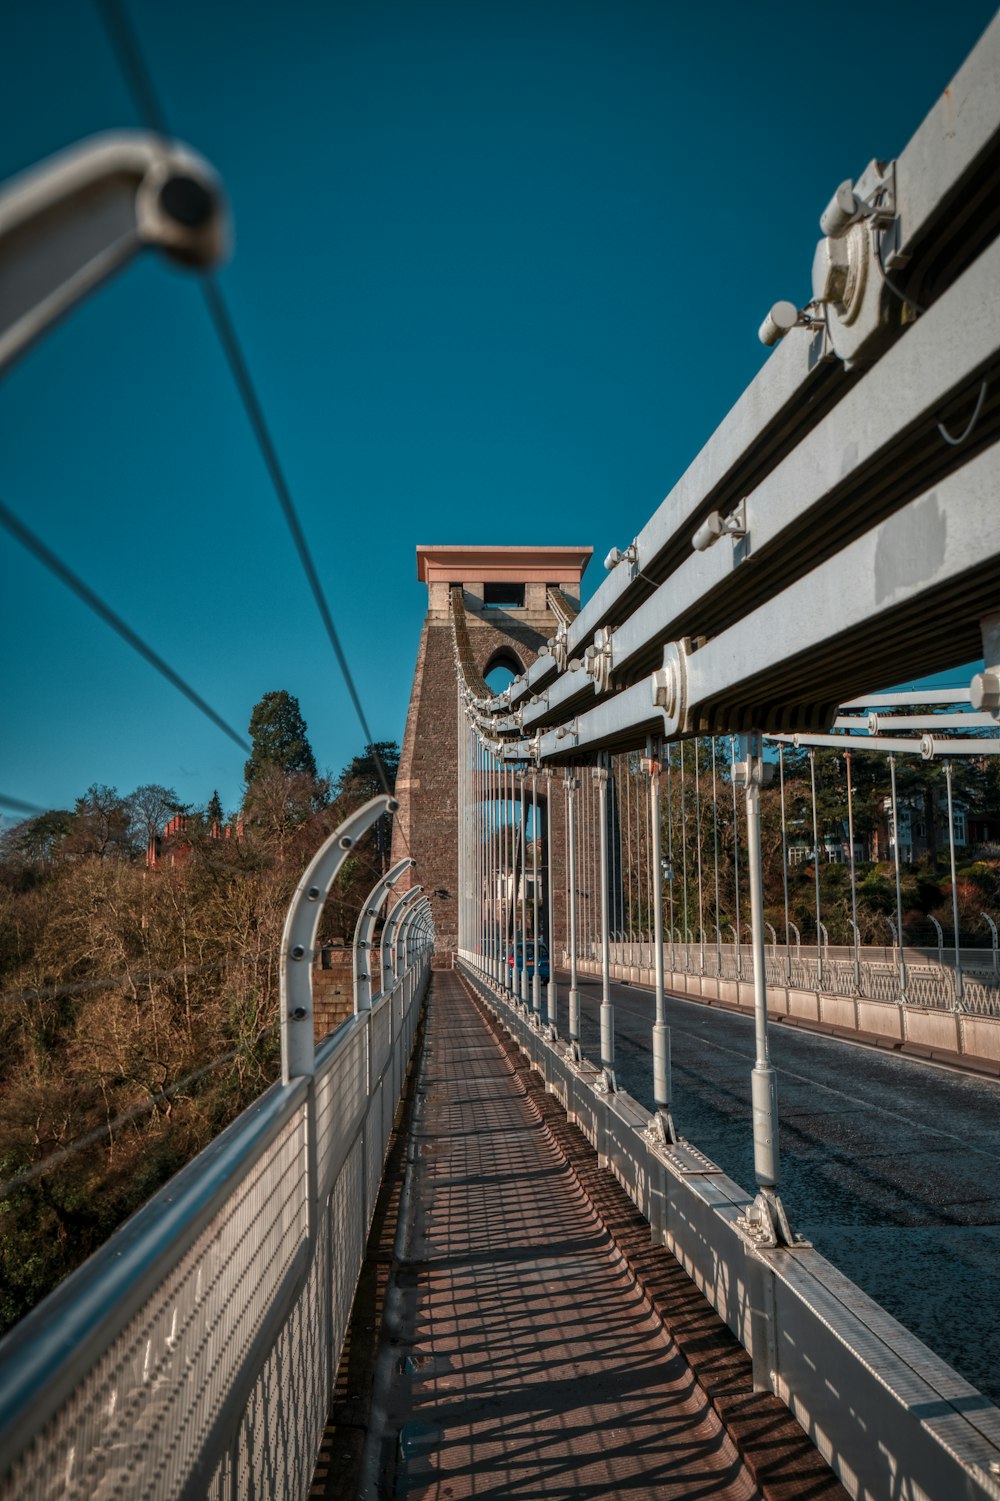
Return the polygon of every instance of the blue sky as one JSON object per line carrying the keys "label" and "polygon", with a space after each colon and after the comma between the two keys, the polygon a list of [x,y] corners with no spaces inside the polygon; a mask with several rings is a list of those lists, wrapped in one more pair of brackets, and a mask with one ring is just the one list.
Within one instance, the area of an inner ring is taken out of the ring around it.
{"label": "blue sky", "polygon": [[[130,11],[173,130],[218,166],[232,201],[237,247],[221,277],[376,738],[401,738],[425,598],[413,561],[417,542],[592,544],[597,558],[633,537],[768,355],[755,338],[763,313],[779,297],[805,301],[819,214],[839,181],[901,148],[993,15],[993,3],[841,5],[832,26],[801,6],[550,3],[255,3],[251,0],[131,0]],[[363,740],[194,280],[150,255],[101,291],[13,369],[0,391],[0,495],[240,731],[261,694],[283,687],[299,697],[320,767],[339,770]],[[242,753],[1,532],[4,715],[0,790],[36,804],[65,806],[91,782],[172,784],[183,800],[202,804],[216,786],[230,808],[241,796]],[[10,8],[0,69],[0,178],[96,130],[139,123],[93,6],[80,0]]]}

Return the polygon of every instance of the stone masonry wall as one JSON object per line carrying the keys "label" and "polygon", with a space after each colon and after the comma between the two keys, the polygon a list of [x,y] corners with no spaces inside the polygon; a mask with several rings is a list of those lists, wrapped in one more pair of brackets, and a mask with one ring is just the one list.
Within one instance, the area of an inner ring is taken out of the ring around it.
{"label": "stone masonry wall", "polygon": [[[458,702],[450,616],[433,600],[422,630],[396,788],[400,809],[394,821],[392,861],[410,854],[418,861],[415,870],[398,883],[400,892],[419,883],[430,897],[437,938],[435,965],[449,968],[457,946],[458,882],[457,828]],[[535,660],[539,646],[556,631],[556,619],[547,612],[531,612],[530,620],[517,620],[501,610],[467,611],[468,635],[481,671],[501,647],[513,649],[525,669]],[[564,927],[564,801],[561,777],[554,779],[553,826],[556,943],[561,944]],[[539,777],[540,808],[547,782]]]}

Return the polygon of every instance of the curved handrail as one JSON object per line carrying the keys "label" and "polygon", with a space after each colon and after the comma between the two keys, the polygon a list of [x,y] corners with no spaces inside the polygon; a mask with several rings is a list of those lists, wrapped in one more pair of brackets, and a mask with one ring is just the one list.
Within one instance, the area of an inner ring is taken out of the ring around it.
{"label": "curved handrail", "polygon": [[[363,905],[356,925],[353,948],[354,1013],[370,1009],[372,1004],[371,943],[374,927],[383,899],[402,874],[417,863],[412,857],[404,857],[375,883]],[[362,955],[366,956],[363,963]]]}
{"label": "curved handrail", "polygon": [[286,1083],[292,1078],[314,1074],[313,994],[312,963],[321,912],[333,882],[353,845],[382,815],[395,813],[400,805],[396,799],[383,794],[372,799],[342,822],[326,839],[307,866],[290,904],[283,932],[280,953],[280,995],[282,1078]]}
{"label": "curved handrail", "polygon": [[405,915],[400,926],[398,944],[403,956],[402,967],[407,967],[410,956],[407,947],[425,918],[427,923],[426,933],[433,935],[433,922],[429,897],[425,897]]}
{"label": "curved handrail", "polygon": [[420,884],[402,894],[388,915],[382,932],[380,953],[381,979],[381,992],[391,988],[397,976],[395,941],[396,937],[396,929],[406,907],[418,897],[424,888]]}

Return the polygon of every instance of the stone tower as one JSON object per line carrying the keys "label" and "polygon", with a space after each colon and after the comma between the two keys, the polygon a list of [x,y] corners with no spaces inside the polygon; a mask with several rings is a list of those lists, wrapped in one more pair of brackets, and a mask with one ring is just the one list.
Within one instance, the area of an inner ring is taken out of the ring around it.
{"label": "stone tower", "polygon": [[[417,577],[428,586],[428,606],[420,641],[396,787],[400,808],[394,822],[393,861],[410,852],[418,862],[410,884],[421,884],[430,895],[437,936],[437,964],[451,965],[457,943],[458,886],[457,727],[457,687],[450,608],[450,590],[462,587],[468,633],[475,662],[484,677],[498,665],[520,674],[536,659],[539,647],[555,634],[559,621],[551,606],[550,590],[559,592],[563,606],[578,610],[581,578],[592,553],[592,548],[550,547],[417,546]],[[561,843],[561,798],[553,801],[553,843]]]}

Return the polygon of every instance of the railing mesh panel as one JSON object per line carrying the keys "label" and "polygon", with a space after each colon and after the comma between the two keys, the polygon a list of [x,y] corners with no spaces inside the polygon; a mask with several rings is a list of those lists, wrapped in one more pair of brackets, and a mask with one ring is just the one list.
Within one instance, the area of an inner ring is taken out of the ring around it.
{"label": "railing mesh panel", "polygon": [[367,1100],[367,1071],[366,1067],[367,1029],[360,1025],[350,1034],[329,1063],[316,1075],[316,1120],[319,1193],[323,1197],[328,1195],[338,1168],[338,1156],[355,1135],[363,1118]]}
{"label": "railing mesh panel", "polygon": [[[166,1234],[149,1259],[164,1272],[154,1291],[89,1366],[82,1366],[74,1388],[46,1424],[29,1437],[0,1486],[0,1501],[163,1501],[184,1496],[204,1496],[216,1501],[271,1501],[308,1495],[382,1175],[400,1085],[415,1031],[415,1003],[408,1009],[392,1056],[392,1001],[373,1018],[348,1030],[322,1059],[315,1081],[316,1223],[310,1244],[308,1170],[309,1100],[276,1109],[276,1124],[246,1151],[227,1197],[186,1251],[174,1247]],[[368,1094],[370,1032],[375,1021],[385,1078]]]}
{"label": "railing mesh panel", "polygon": [[20,1456],[0,1492],[5,1501],[57,1497],[72,1501],[104,1501],[113,1497],[141,1501],[177,1495],[202,1457],[236,1372],[249,1351],[306,1232],[304,1111],[300,1109],[286,1122],[200,1236],[73,1391],[69,1399]]}

